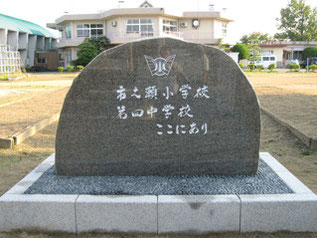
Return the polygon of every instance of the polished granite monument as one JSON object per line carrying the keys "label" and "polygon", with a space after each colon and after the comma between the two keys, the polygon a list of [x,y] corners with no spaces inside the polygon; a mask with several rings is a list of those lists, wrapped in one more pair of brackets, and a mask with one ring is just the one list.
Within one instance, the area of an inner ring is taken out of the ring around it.
{"label": "polished granite monument", "polygon": [[158,38],[132,42],[107,50],[95,58],[74,81],[66,97],[61,114],[57,132],[56,145],[56,165],[57,175],[68,176],[108,176],[112,175],[133,176],[158,175],[162,176],[183,175],[255,175],[258,167],[260,130],[260,114],[257,98],[246,76],[232,59],[223,52],[215,48],[199,44],[190,43],[170,38]]}

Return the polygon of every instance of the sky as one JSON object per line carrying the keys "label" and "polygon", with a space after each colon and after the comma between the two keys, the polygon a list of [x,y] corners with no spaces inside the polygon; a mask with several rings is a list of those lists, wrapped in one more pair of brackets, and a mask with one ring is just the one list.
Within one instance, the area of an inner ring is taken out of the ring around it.
{"label": "sky", "polygon": [[[290,0],[147,0],[155,7],[163,7],[168,12],[181,15],[182,11],[208,11],[209,5],[212,4],[215,6],[215,10],[227,9],[225,14],[227,18],[234,20],[228,27],[228,37],[230,41],[224,43],[229,43],[233,44],[239,41],[242,36],[254,32],[268,33],[272,35],[278,31],[276,18],[280,17],[280,12],[281,8],[285,8]],[[118,0],[56,0],[52,1],[34,0],[1,0],[0,9],[0,13],[36,23],[41,26],[45,27],[47,23],[52,23],[66,12],[70,14],[75,13],[94,13],[119,7]],[[138,7],[144,0],[125,0],[119,6],[123,8],[131,8]],[[306,3],[312,7],[317,7],[317,0],[306,0]],[[54,34],[58,37],[57,31],[51,30]]]}

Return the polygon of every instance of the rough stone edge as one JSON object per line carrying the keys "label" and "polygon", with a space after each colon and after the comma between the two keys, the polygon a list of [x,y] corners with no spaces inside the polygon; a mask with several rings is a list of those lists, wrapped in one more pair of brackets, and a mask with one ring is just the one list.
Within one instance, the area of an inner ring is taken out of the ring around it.
{"label": "rough stone edge", "polygon": [[14,144],[17,145],[19,144],[29,137],[33,136],[36,133],[52,123],[58,120],[60,116],[60,113],[57,113],[52,116],[48,118],[42,120],[36,123],[35,125],[27,127],[27,128],[20,132],[14,134],[12,137],[14,141]]}
{"label": "rough stone edge", "polygon": [[300,131],[296,128],[285,121],[280,119],[271,112],[262,106],[260,106],[262,112],[263,112],[274,120],[282,126],[286,128],[295,136],[303,142],[308,148],[312,150],[317,149],[317,137],[313,136],[314,137],[311,137]]}

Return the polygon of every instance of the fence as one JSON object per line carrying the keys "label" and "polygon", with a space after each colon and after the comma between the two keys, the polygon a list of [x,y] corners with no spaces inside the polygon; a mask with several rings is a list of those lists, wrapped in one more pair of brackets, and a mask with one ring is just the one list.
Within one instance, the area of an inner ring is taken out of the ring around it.
{"label": "fence", "polygon": [[22,73],[23,61],[22,63],[21,57],[19,52],[11,50],[9,45],[0,45],[0,79],[6,79],[10,77],[15,77],[21,75]]}

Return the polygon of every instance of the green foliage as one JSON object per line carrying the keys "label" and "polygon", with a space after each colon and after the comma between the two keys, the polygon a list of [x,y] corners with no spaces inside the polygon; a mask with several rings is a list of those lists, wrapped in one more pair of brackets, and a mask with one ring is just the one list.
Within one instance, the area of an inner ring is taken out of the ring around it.
{"label": "green foliage", "polygon": [[67,71],[69,72],[73,72],[74,70],[74,66],[67,66]]}
{"label": "green foliage", "polygon": [[79,72],[81,70],[85,67],[81,65],[77,65],[76,67]]}
{"label": "green foliage", "polygon": [[313,154],[313,151],[308,149],[302,149],[301,152],[302,155],[309,155]]}
{"label": "green foliage", "polygon": [[317,70],[317,65],[313,64],[309,66],[309,71],[315,72],[313,71]]}
{"label": "green foliage", "polygon": [[264,66],[262,65],[257,65],[256,68],[260,71],[262,71],[264,68]]}
{"label": "green foliage", "polygon": [[110,42],[108,38],[106,37],[98,37],[96,38],[86,38],[84,42],[78,46],[79,49],[77,53],[77,59],[73,61],[73,64],[77,66],[77,65],[81,65],[86,66],[90,61],[107,48],[108,48]]}
{"label": "green foliage", "polygon": [[64,68],[62,67],[57,67],[58,72],[63,72],[64,70]]}
{"label": "green foliage", "polygon": [[279,22],[278,28],[282,33],[276,33],[274,37],[280,40],[284,40],[288,39],[294,41],[308,41],[317,40],[317,8],[312,9],[309,5],[306,5],[305,0],[291,0],[287,6],[280,11],[281,17],[275,20]]}
{"label": "green foliage", "polygon": [[246,59],[249,57],[249,50],[247,46],[245,44],[237,43],[237,44],[233,46],[232,51],[233,52],[237,52],[239,53],[238,58],[239,56],[239,60]]}
{"label": "green foliage", "polygon": [[306,63],[307,59],[308,58],[317,57],[317,47],[308,47],[304,49],[302,57],[303,57],[303,61],[304,59]]}
{"label": "green foliage", "polygon": [[25,67],[26,72],[31,72],[31,66],[27,64]]}
{"label": "green foliage", "polygon": [[242,70],[244,67],[245,66],[241,63],[239,63],[239,66]]}
{"label": "green foliage", "polygon": [[300,65],[298,64],[289,64],[288,67],[290,70],[290,72],[296,71],[294,72],[299,72],[300,68]]}
{"label": "green foliage", "polygon": [[273,37],[271,36],[267,33],[264,34],[260,32],[254,32],[247,35],[243,35],[241,39],[239,40],[244,44],[248,44],[249,42],[258,41],[256,42],[261,43],[269,41],[273,41]]}
{"label": "green foliage", "polygon": [[251,72],[252,71],[255,69],[255,64],[249,64],[248,66]]}
{"label": "green foliage", "polygon": [[276,68],[276,64],[272,63],[274,64],[270,64],[268,67],[269,70],[272,71]]}
{"label": "green foliage", "polygon": [[260,49],[261,49],[258,45],[258,41],[256,40],[252,40],[254,41],[250,41],[248,45],[249,53],[249,59],[248,57],[249,61],[250,61],[254,63],[254,62],[258,62],[260,59]]}
{"label": "green foliage", "polygon": [[218,45],[219,49],[223,50],[223,51],[228,53],[229,51],[230,53],[230,44],[226,43],[223,43],[223,39],[221,37],[218,41]]}

